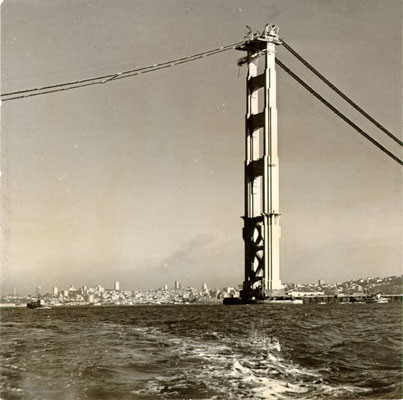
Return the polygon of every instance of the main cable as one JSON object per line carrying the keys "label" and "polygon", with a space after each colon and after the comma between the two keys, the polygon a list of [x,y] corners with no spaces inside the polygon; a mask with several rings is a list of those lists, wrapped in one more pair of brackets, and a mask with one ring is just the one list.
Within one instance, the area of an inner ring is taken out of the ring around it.
{"label": "main cable", "polygon": [[367,113],[339,89],[326,78],[306,60],[281,38],[281,44],[293,55],[321,80],[354,108],[381,130],[393,140],[403,147],[403,142],[397,137],[378,122]]}
{"label": "main cable", "polygon": [[230,50],[245,42],[243,41],[220,47],[195,54],[160,63],[128,70],[116,73],[78,80],[35,88],[5,93],[1,94],[2,101],[7,101],[58,92],[99,84],[103,84],[111,81],[130,77],[182,64],[200,59]]}
{"label": "main cable", "polygon": [[364,137],[372,143],[378,148],[390,157],[401,165],[403,165],[403,161],[401,160],[395,155],[388,150],[359,127],[347,117],[343,114],[326,100],[313,89],[293,72],[284,64],[276,57],[276,62],[282,69],[299,83],[307,90],[336,114],[346,122]]}
{"label": "main cable", "polygon": [[[245,41],[241,41],[236,43],[184,57],[160,63],[106,75],[78,80],[64,83],[17,91],[5,93],[1,95],[3,101],[7,101],[46,94],[80,88],[93,85],[106,83],[115,80],[136,76],[138,75],[163,69],[193,61],[223,52],[235,48]],[[360,128],[348,118],[328,102],[287,67],[277,58],[276,61],[279,66],[318,99],[363,136],[381,150],[401,165],[403,165],[403,161],[401,160]],[[296,52],[282,39],[283,46],[289,51],[331,88],[356,109],[394,140],[401,145],[403,144],[398,138],[388,131],[345,95]]]}

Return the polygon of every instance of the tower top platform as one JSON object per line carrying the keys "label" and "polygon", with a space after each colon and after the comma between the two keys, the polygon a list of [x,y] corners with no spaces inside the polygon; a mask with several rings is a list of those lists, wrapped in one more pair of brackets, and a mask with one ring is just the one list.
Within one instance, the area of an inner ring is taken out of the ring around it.
{"label": "tower top platform", "polygon": [[[282,42],[278,34],[279,30],[279,26],[272,24],[267,24],[262,32],[254,31],[248,26],[249,32],[245,36],[245,42],[235,48],[237,50],[246,51],[250,54],[252,58],[256,58],[260,56],[267,48],[267,43],[272,43],[279,46]],[[243,65],[248,61],[249,57],[244,57],[238,60],[238,65]]]}

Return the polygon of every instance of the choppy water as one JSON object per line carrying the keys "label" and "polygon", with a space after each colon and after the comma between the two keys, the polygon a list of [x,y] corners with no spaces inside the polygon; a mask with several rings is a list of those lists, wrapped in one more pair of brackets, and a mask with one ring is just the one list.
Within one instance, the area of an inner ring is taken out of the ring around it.
{"label": "choppy water", "polygon": [[402,321],[400,303],[385,304],[316,305],[200,306],[81,307],[44,309],[2,309],[1,336],[1,399],[178,399],[328,399],[371,398],[388,399],[402,397]]}

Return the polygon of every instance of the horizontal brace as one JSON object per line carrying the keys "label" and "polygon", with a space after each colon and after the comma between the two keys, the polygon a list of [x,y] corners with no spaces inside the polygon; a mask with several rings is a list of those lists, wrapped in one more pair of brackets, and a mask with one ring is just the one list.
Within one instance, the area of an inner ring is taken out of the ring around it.
{"label": "horizontal brace", "polygon": [[263,87],[265,87],[266,75],[264,74],[260,74],[260,75],[248,78],[248,88],[250,92],[252,92]]}
{"label": "horizontal brace", "polygon": [[243,216],[241,217],[244,221],[246,226],[254,225],[258,223],[262,223],[264,220],[264,219],[263,215],[258,215],[260,216],[252,217]]}
{"label": "horizontal brace", "polygon": [[264,127],[265,123],[265,113],[263,110],[263,112],[256,114],[252,114],[248,119],[247,117],[247,122],[249,130],[250,131],[252,132],[257,129],[262,128]]}
{"label": "horizontal brace", "polygon": [[264,161],[261,157],[261,159],[255,160],[250,162],[246,167],[246,172],[247,176],[251,178],[252,177],[260,176],[264,174]]}
{"label": "horizontal brace", "polygon": [[263,50],[268,47],[267,46],[265,42],[255,40],[251,40],[246,42],[241,45],[240,45],[235,48],[236,50],[252,52],[252,53],[258,51]]}

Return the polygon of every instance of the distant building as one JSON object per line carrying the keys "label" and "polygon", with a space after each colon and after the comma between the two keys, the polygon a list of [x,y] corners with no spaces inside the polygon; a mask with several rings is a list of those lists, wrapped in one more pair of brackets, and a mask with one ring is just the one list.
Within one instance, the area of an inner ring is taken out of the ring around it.
{"label": "distant building", "polygon": [[175,289],[175,290],[179,290],[181,287],[181,286],[178,280],[175,280],[175,287],[174,285]]}
{"label": "distant building", "polygon": [[97,285],[96,288],[96,292],[97,292],[101,293],[105,291],[104,287],[100,286],[102,285]]}
{"label": "distant building", "polygon": [[168,286],[166,283],[164,286],[164,290],[168,290]]}
{"label": "distant building", "polygon": [[53,295],[56,296],[58,295],[58,291],[59,292],[57,287],[53,287]]}
{"label": "distant building", "polygon": [[207,283],[203,283],[202,286],[202,290],[204,291],[208,290]]}
{"label": "distant building", "polygon": [[88,294],[86,297],[87,302],[92,303],[94,303],[95,298],[94,294]]}
{"label": "distant building", "polygon": [[319,279],[318,282],[318,286],[321,286],[325,284],[325,281],[321,279]]}
{"label": "distant building", "polygon": [[114,286],[114,290],[119,291],[120,290],[120,286],[119,281],[115,281]]}

